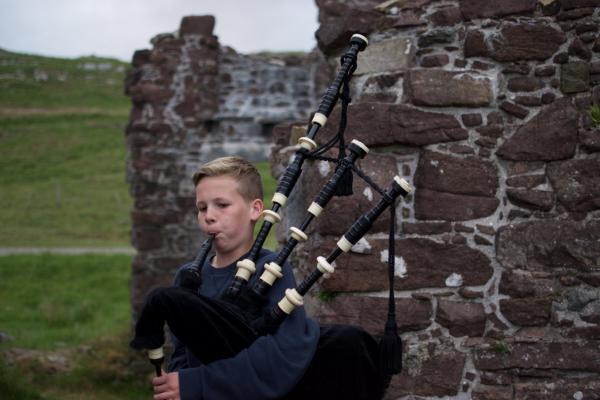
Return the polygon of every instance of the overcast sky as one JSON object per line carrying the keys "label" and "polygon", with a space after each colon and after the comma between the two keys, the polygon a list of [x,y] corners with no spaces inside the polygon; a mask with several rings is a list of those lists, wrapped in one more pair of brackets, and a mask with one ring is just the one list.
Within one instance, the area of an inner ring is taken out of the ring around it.
{"label": "overcast sky", "polygon": [[0,0],[0,47],[12,51],[62,57],[76,57],[84,55],[107,56],[129,61],[135,49],[151,48],[149,40],[158,33],[171,32],[177,30],[183,16],[213,14],[216,18],[215,33],[222,45],[227,45],[243,53],[265,50],[309,50],[316,46],[314,33],[318,27],[315,0]]}

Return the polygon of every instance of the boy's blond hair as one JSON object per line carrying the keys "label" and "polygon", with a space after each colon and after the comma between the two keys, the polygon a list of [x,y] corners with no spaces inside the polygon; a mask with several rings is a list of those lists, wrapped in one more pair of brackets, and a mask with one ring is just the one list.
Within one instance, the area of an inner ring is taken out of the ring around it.
{"label": "boy's blond hair", "polygon": [[193,175],[193,180],[195,187],[204,178],[208,177],[223,176],[229,176],[235,179],[238,184],[238,191],[243,198],[247,201],[252,201],[256,199],[262,200],[263,196],[263,190],[261,177],[256,167],[242,157],[236,156],[229,156],[215,159],[201,166]]}

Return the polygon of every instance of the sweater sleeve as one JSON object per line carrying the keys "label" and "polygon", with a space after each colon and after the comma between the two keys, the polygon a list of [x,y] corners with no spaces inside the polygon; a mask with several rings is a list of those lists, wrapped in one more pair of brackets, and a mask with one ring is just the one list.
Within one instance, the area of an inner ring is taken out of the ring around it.
{"label": "sweater sleeve", "polygon": [[172,372],[177,371],[181,369],[189,367],[187,355],[185,346],[173,335],[171,333],[171,340],[173,344],[174,350],[170,358],[168,368],[168,372]]}
{"label": "sweater sleeve", "polygon": [[[319,326],[312,320],[307,318],[303,306],[295,310],[282,324],[274,334],[260,337],[247,348],[231,358],[219,360],[209,364],[179,370],[180,394],[182,400],[219,399],[232,399],[259,400],[279,398],[287,394],[299,381],[312,360],[319,336]],[[284,277],[277,281],[269,293],[270,307],[279,301],[287,288],[296,286],[291,269],[287,264],[284,268]]]}

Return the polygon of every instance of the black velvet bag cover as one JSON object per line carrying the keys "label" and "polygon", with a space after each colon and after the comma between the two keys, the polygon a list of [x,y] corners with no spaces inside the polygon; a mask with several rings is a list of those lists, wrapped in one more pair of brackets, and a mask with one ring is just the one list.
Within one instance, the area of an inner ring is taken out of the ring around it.
{"label": "black velvet bag cover", "polygon": [[381,399],[385,390],[388,377],[380,373],[379,366],[379,350],[377,341],[369,334],[360,327],[345,325],[333,325],[331,326],[321,326],[321,332],[316,352],[312,362],[301,381],[284,400],[299,400],[303,399],[320,400],[342,399],[347,400],[372,400]]}
{"label": "black velvet bag cover", "polygon": [[143,307],[135,327],[135,337],[130,343],[131,347],[138,349],[152,349],[160,347],[164,344],[164,323],[168,324],[171,331],[196,357],[204,363],[208,363],[216,360],[233,356],[243,349],[249,346],[258,336],[251,327],[245,316],[237,311],[236,307],[226,302],[200,295],[181,287],[157,288],[149,294]]}

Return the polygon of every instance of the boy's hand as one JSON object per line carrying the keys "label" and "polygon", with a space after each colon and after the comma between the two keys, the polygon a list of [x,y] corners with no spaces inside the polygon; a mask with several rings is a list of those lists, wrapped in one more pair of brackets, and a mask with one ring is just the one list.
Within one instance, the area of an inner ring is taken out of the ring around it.
{"label": "boy's hand", "polygon": [[162,375],[158,377],[154,377],[152,380],[155,395],[154,396],[154,400],[180,400],[178,372],[168,373],[168,374],[164,371],[162,371]]}

